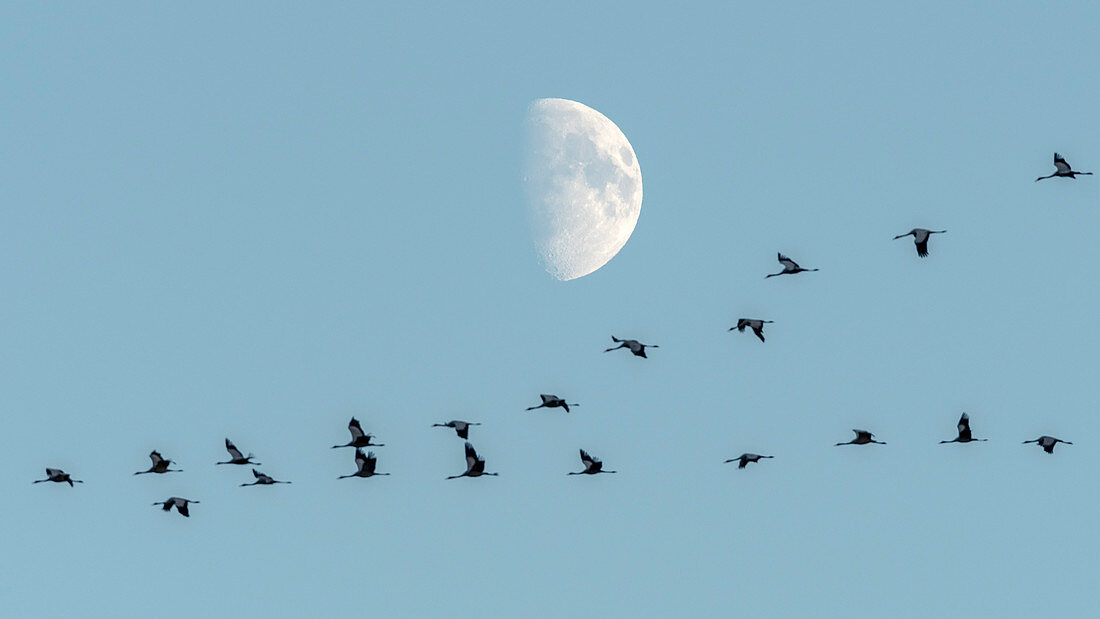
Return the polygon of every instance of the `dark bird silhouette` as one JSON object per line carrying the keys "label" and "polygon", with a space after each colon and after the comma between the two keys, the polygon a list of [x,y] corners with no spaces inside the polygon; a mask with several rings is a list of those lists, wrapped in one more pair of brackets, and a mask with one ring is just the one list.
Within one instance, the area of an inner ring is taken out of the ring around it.
{"label": "dark bird silhouette", "polygon": [[928,254],[928,241],[931,234],[946,233],[946,230],[937,231],[920,228],[915,228],[909,232],[901,235],[895,236],[894,240],[900,239],[912,235],[915,243],[917,252],[919,257],[926,257]]}
{"label": "dark bird silhouette", "polygon": [[226,464],[245,465],[251,465],[258,466],[262,464],[252,460],[254,456],[250,453],[246,458],[242,453],[227,437],[225,440],[225,448],[232,458],[228,461],[220,462],[215,463],[218,465]]}
{"label": "dark bird silhouette", "polygon": [[442,427],[453,428],[458,436],[464,440],[468,438],[469,428],[470,426],[481,425],[480,423],[475,423],[458,420],[452,420],[448,422],[432,424],[432,427]]}
{"label": "dark bird silhouette", "polygon": [[384,444],[370,443],[374,435],[364,433],[358,420],[353,417],[348,424],[348,428],[351,435],[352,439],[348,444],[342,445],[335,445],[331,448],[355,447],[356,448],[378,446],[385,446]]}
{"label": "dark bird silhouette", "polygon": [[269,485],[278,484],[290,484],[290,481],[278,481],[267,475],[258,471],[257,469],[253,468],[252,471],[256,480],[252,483],[241,484],[241,486]]}
{"label": "dark bird silhouette", "polygon": [[386,473],[375,472],[377,461],[374,452],[364,454],[361,448],[357,448],[355,454],[355,460],[357,467],[357,472],[352,474],[339,476],[339,479],[354,477],[361,477],[365,478],[377,475],[390,475]]}
{"label": "dark bird silhouette", "polygon": [[836,443],[835,446],[852,445],[879,444],[884,445],[887,443],[874,440],[875,435],[868,431],[857,429],[851,430],[856,434],[855,438],[848,442],[840,443]]}
{"label": "dark bird silhouette", "polygon": [[171,460],[165,459],[155,450],[148,454],[152,462],[150,469],[143,471],[135,472],[134,475],[137,475],[149,473],[161,474],[171,472],[183,472],[179,469],[169,469],[169,465],[174,462]]}
{"label": "dark bird silhouette", "polygon": [[751,319],[745,318],[739,318],[736,326],[729,329],[732,333],[735,329],[740,332],[744,332],[746,327],[751,328],[760,341],[764,343],[765,339],[763,332],[764,324],[769,324],[775,322],[770,320]]}
{"label": "dark bird silhouette", "polygon": [[529,411],[545,407],[548,408],[562,407],[567,413],[570,412],[570,406],[580,406],[576,403],[568,404],[565,400],[554,395],[545,394],[541,394],[540,397],[542,401],[540,405],[526,408]]}
{"label": "dark bird silhouette", "polygon": [[979,442],[988,440],[973,438],[969,421],[969,417],[967,413],[963,413],[959,420],[957,425],[958,435],[955,439],[939,441],[941,444],[959,442],[957,443]]}
{"label": "dark bird silhouette", "polygon": [[1074,443],[1049,436],[1044,435],[1034,440],[1023,441],[1023,444],[1036,443],[1048,454],[1052,454],[1057,443],[1063,443],[1071,446]]}
{"label": "dark bird silhouette", "polygon": [[45,482],[67,483],[72,487],[74,483],[84,483],[83,481],[72,479],[70,475],[66,473],[61,469],[47,468],[46,471],[47,478],[40,480],[34,480],[34,484]]}
{"label": "dark bird silhouette", "polygon": [[619,339],[612,335],[612,341],[621,345],[607,349],[603,352],[609,352],[623,348],[628,348],[633,355],[638,357],[647,358],[645,351],[646,348],[659,348],[659,345],[651,345],[643,344],[636,340],[630,339]]}
{"label": "dark bird silhouette", "polygon": [[745,453],[736,458],[726,460],[725,463],[738,462],[738,468],[741,469],[745,468],[750,463],[757,463],[759,460],[767,458],[774,458],[774,456],[753,454],[751,453]]}
{"label": "dark bird silhouette", "polygon": [[566,475],[581,475],[583,474],[592,475],[600,473],[616,473],[616,471],[608,470],[603,470],[603,464],[601,460],[589,455],[585,450],[580,449],[580,457],[585,469],[579,472],[570,472]]}
{"label": "dark bird silhouette", "polygon": [[1054,154],[1054,163],[1056,170],[1052,175],[1037,177],[1036,182],[1053,177],[1065,177],[1073,179],[1077,175],[1092,175],[1092,172],[1084,172],[1072,170],[1070,164],[1056,152]]}
{"label": "dark bird silhouette", "polygon": [[485,472],[485,460],[479,457],[471,443],[465,442],[465,457],[467,466],[467,470],[461,474],[447,477],[446,479],[452,479],[464,477],[497,476],[499,473],[489,473]]}
{"label": "dark bird silhouette", "polygon": [[776,273],[767,275],[766,278],[787,274],[796,274],[802,272],[811,272],[820,270],[816,268],[810,269],[806,269],[801,267],[795,262],[781,253],[778,253],[778,260],[783,267],[783,271]]}
{"label": "dark bird silhouette", "polygon": [[188,504],[198,504],[201,502],[177,497],[171,497],[165,501],[152,503],[153,506],[162,505],[165,512],[170,511],[173,506],[176,508],[178,513],[185,517],[189,517],[189,511]]}

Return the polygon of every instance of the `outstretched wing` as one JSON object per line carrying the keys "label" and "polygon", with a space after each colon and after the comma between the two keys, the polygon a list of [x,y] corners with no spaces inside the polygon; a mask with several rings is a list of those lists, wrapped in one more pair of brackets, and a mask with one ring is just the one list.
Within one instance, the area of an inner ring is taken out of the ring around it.
{"label": "outstretched wing", "polygon": [[580,457],[583,463],[586,468],[590,468],[597,460],[589,455],[584,449],[580,449]]}
{"label": "outstretched wing", "polygon": [[348,427],[350,433],[354,441],[364,436],[364,433],[358,420],[353,417],[350,421]]}
{"label": "outstretched wing", "polygon": [[549,394],[541,394],[540,397],[543,404],[547,404],[555,401],[558,399],[557,396]]}
{"label": "outstretched wing", "polygon": [[778,255],[778,261],[783,265],[785,269],[793,269],[800,268],[796,262],[785,256],[781,252]]}
{"label": "outstretched wing", "polygon": [[265,475],[257,470],[257,469],[253,468],[252,471],[253,474],[256,479],[260,479],[264,477],[265,477]]}
{"label": "outstretched wing", "polygon": [[149,455],[152,462],[153,467],[155,467],[164,460],[162,456],[158,452],[154,450]]}
{"label": "outstretched wing", "polygon": [[1058,172],[1063,173],[1071,171],[1071,167],[1065,159],[1057,153],[1054,153],[1054,164],[1057,168]]}
{"label": "outstretched wing", "polygon": [[357,468],[360,472],[364,469],[366,461],[368,460],[368,456],[359,448],[357,448],[355,454],[355,460]]}
{"label": "outstretched wing", "polygon": [[957,425],[958,432],[961,439],[968,440],[972,437],[969,421],[969,417],[967,413],[963,413]]}
{"label": "outstretched wing", "polygon": [[243,455],[241,451],[227,438],[225,442],[226,449],[230,455],[232,459],[236,460],[238,459],[242,459]]}
{"label": "outstretched wing", "polygon": [[176,507],[179,514],[185,517],[189,517],[189,513],[188,502],[183,500],[176,499],[175,502]]}
{"label": "outstretched wing", "polygon": [[375,470],[377,461],[374,452],[369,452],[360,465],[360,469],[364,471],[365,474],[369,475],[373,475]]}
{"label": "outstretched wing", "polygon": [[468,470],[472,470],[479,459],[476,451],[470,442],[465,442],[465,456]]}

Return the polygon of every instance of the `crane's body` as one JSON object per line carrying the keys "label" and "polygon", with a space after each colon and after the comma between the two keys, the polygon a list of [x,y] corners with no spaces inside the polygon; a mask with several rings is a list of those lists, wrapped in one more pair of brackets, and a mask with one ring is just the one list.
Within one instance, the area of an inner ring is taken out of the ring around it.
{"label": "crane's body", "polygon": [[947,230],[931,230],[920,228],[916,228],[905,234],[895,236],[894,240],[900,239],[910,235],[913,236],[918,256],[922,258],[928,256],[928,241],[931,234],[947,233]]}
{"label": "crane's body", "polygon": [[135,472],[134,475],[146,474],[150,473],[157,474],[162,474],[172,472],[183,472],[179,469],[170,469],[169,466],[174,462],[171,460],[163,458],[160,453],[154,450],[148,455],[152,462],[151,466],[148,470],[144,471]]}
{"label": "crane's body", "polygon": [[762,343],[766,340],[763,333],[764,325],[775,321],[757,319],[739,318],[736,327],[731,327],[728,331],[732,331],[736,330],[743,333],[746,328],[750,328]]}
{"label": "crane's body", "polygon": [[766,278],[774,277],[780,275],[795,274],[803,272],[811,272],[820,270],[816,268],[810,269],[803,268],[794,261],[781,253],[778,253],[778,261],[783,266],[783,270],[780,272],[766,275]]}
{"label": "crane's body", "polygon": [[855,445],[878,444],[885,445],[886,443],[874,439],[875,435],[868,431],[859,429],[852,429],[856,436],[851,441],[842,443],[836,443],[835,446],[850,445]]}
{"label": "crane's body", "polygon": [[1055,446],[1059,443],[1070,445],[1074,444],[1071,442],[1062,440],[1051,436],[1044,435],[1034,440],[1024,441],[1023,444],[1036,443],[1048,454],[1053,454]]}
{"label": "crane's body", "polygon": [[352,417],[348,425],[348,429],[351,436],[351,441],[343,445],[335,445],[331,448],[338,448],[351,447],[355,448],[370,447],[377,447],[384,446],[384,444],[372,443],[373,435],[364,432],[358,420]]}
{"label": "crane's body", "polygon": [[570,412],[570,406],[580,406],[576,403],[569,404],[563,399],[551,394],[541,394],[540,397],[542,403],[539,405],[527,408],[528,411],[535,410],[541,408],[563,408],[567,413]]}
{"label": "crane's body", "polygon": [[579,472],[570,472],[566,475],[592,475],[602,473],[607,473],[612,474],[618,472],[610,470],[603,470],[603,464],[600,459],[589,455],[584,449],[580,449],[580,457],[585,469]]}
{"label": "crane's body", "polygon": [[176,497],[171,497],[165,501],[152,503],[153,506],[160,505],[162,506],[163,511],[170,511],[174,507],[181,516],[189,517],[189,504],[199,504],[199,501]]}
{"label": "crane's body", "polygon": [[726,460],[725,463],[738,462],[738,468],[741,469],[745,468],[750,463],[757,463],[759,460],[764,459],[774,458],[774,456],[766,455],[761,455],[750,453],[745,453],[738,457]]}
{"label": "crane's body", "polygon": [[627,348],[635,356],[643,358],[647,358],[645,348],[659,348],[659,345],[649,345],[640,343],[638,340],[630,339],[620,339],[611,335],[613,342],[620,344],[618,346],[605,349],[605,353],[624,348]]}
{"label": "crane's body", "polygon": [[1037,177],[1036,182],[1049,178],[1058,177],[1074,179],[1078,175],[1092,175],[1092,172],[1085,172],[1072,170],[1072,168],[1064,158],[1056,152],[1054,154],[1054,163],[1056,170],[1054,173],[1047,176]]}
{"label": "crane's body", "polygon": [[461,420],[452,420],[445,423],[437,423],[432,425],[432,427],[445,427],[454,429],[458,437],[464,440],[468,438],[469,428],[476,425],[481,425],[480,423],[463,421]]}
{"label": "crane's body", "polygon": [[957,443],[980,442],[988,440],[982,439],[974,438],[970,427],[969,417],[967,413],[963,413],[960,418],[957,424],[958,435],[955,439],[939,441],[941,444],[950,443]]}
{"label": "crane's body", "polygon": [[447,477],[446,479],[454,479],[463,477],[497,476],[499,473],[490,473],[485,471],[485,460],[478,455],[471,443],[465,442],[465,456],[467,469],[464,473]]}

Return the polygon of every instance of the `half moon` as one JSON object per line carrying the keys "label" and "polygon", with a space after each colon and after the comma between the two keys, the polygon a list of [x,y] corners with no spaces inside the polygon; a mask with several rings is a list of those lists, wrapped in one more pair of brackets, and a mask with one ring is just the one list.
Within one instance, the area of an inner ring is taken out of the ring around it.
{"label": "half moon", "polygon": [[572,100],[549,98],[536,100],[530,107],[527,117],[527,141],[524,180],[531,231],[539,258],[548,273],[560,280],[572,280],[594,272],[611,260],[629,240],[639,218],[642,199],[642,181],[640,167],[631,144],[616,124],[594,109]]}

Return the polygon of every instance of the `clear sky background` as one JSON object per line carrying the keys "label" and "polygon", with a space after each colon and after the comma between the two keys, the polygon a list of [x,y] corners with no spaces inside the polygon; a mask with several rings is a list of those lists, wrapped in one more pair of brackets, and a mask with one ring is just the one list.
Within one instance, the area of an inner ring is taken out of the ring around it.
{"label": "clear sky background", "polygon": [[[1100,176],[1042,181],[1056,149],[1078,169],[1100,171],[1097,3],[884,3],[604,4],[401,6],[397,3],[184,3],[177,6],[24,3],[0,7],[0,486],[3,490],[0,604],[8,616],[328,616],[350,612],[384,616],[774,617],[1085,616],[1095,611],[1100,426],[1096,386]],[[538,97],[573,98],[609,116],[631,141],[642,167],[645,200],[633,238],[608,266],[580,280],[559,283],[540,270],[526,227],[520,178],[524,111]],[[354,469],[351,450],[334,450],[353,414],[378,436],[381,478],[336,480]],[[461,439],[429,424],[456,418],[482,422],[470,437],[500,478],[443,480],[464,469]],[[227,435],[291,486],[243,488],[247,467],[217,467]],[[612,334],[661,345],[647,360],[603,352]],[[185,474],[134,477],[153,448],[178,461]],[[923,261],[899,234],[916,227],[946,228]],[[773,319],[767,343],[727,330],[740,315]],[[766,280],[778,250],[821,272]],[[987,443],[942,446],[964,410]],[[582,403],[574,413],[523,411],[545,391]],[[583,446],[620,474],[572,478]],[[172,495],[202,500],[187,520],[149,506]],[[30,485],[49,465],[69,470],[84,486]],[[1076,442],[1049,456],[1020,442],[1043,433]],[[864,426],[889,446],[833,448]],[[722,462],[746,450],[777,456],[745,471]]]}

